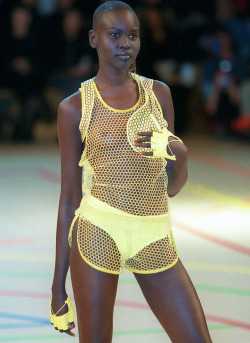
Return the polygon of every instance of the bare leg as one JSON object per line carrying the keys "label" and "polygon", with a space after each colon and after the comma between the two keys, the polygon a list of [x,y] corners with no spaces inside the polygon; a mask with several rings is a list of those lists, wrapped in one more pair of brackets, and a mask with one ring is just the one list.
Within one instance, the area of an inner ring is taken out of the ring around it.
{"label": "bare leg", "polygon": [[78,324],[79,338],[79,343],[108,343],[112,342],[113,321],[113,313],[118,281],[119,276],[99,271],[88,265],[82,258],[79,253],[76,236],[77,231],[74,227],[73,234],[73,239],[70,258],[70,266],[72,283],[76,307]]}
{"label": "bare leg", "polygon": [[142,274],[134,273],[135,276],[150,307],[173,343],[211,343],[212,341],[209,334],[204,314],[198,296],[190,279],[184,267],[179,260],[175,266],[165,271],[153,274]]}

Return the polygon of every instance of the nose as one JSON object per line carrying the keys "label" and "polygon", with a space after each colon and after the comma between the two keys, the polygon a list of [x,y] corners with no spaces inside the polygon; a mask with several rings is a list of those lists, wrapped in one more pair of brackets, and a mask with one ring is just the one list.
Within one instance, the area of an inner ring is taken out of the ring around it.
{"label": "nose", "polygon": [[128,37],[127,37],[124,35],[120,41],[120,48],[128,50],[126,49],[130,49],[130,43]]}

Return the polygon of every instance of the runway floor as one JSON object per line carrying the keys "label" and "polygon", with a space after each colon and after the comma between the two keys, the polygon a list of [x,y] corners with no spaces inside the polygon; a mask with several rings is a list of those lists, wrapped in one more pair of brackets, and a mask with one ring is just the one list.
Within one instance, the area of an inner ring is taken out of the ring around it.
{"label": "runway floor", "polygon": [[[250,224],[249,207],[250,203],[249,192],[249,148],[246,143],[227,140],[222,141],[209,137],[186,137],[185,141],[190,148],[189,171],[189,180],[180,194],[170,200],[175,235],[181,258],[191,277],[201,300],[214,343],[250,343],[249,311],[250,305],[249,232]],[[79,339],[60,334],[54,330],[49,321],[49,302],[51,295],[50,291],[54,265],[56,220],[60,187],[60,159],[58,145],[51,146],[41,145],[2,145],[0,149],[0,219],[1,230],[0,245],[0,342],[77,342]],[[132,273],[125,271],[120,277],[114,316],[114,332],[113,343],[160,343],[171,342],[150,310]],[[72,296],[72,290],[69,277],[67,283],[68,294]]]}

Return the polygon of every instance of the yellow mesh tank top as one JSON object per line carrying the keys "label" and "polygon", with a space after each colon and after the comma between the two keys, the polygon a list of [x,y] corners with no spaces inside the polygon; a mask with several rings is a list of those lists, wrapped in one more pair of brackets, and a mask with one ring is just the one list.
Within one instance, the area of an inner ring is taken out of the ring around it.
{"label": "yellow mesh tank top", "polygon": [[[167,160],[163,158],[154,158],[138,155],[136,151],[146,151],[150,149],[136,147],[132,144],[138,137],[136,132],[145,131],[160,131],[163,127],[167,127],[167,123],[164,119],[161,108],[152,89],[153,81],[135,74],[131,74],[139,88],[139,100],[133,108],[126,110],[113,109],[104,102],[93,79],[84,82],[80,88],[83,102],[82,116],[80,127],[82,141],[85,141],[85,147],[79,165],[84,167],[83,192],[84,196],[78,209],[69,234],[69,244],[72,240],[71,233],[74,222],[78,216],[88,221],[91,225],[102,229],[109,233],[115,241],[119,250],[124,252],[127,257],[136,255],[142,248],[151,243],[166,236],[171,231],[171,222],[168,204],[167,186],[168,182],[166,170]],[[122,231],[136,232],[141,239],[139,243],[129,248],[130,252],[121,240]]]}

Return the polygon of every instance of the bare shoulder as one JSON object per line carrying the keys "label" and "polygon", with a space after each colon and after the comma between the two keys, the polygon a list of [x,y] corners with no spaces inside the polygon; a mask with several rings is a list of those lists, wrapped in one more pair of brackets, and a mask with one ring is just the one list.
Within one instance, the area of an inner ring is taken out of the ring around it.
{"label": "bare shoulder", "polygon": [[71,122],[71,123],[80,122],[81,118],[81,105],[82,107],[81,100],[81,95],[80,91],[77,91],[77,92],[66,98],[59,104],[58,113],[58,120],[64,120]]}
{"label": "bare shoulder", "polygon": [[174,132],[174,111],[170,87],[164,83],[160,81],[154,80],[153,85],[153,90],[162,109],[164,118],[168,123],[170,132]]}

